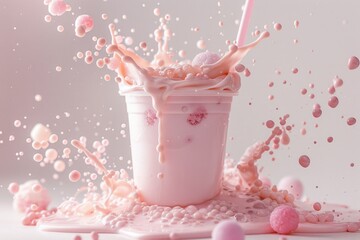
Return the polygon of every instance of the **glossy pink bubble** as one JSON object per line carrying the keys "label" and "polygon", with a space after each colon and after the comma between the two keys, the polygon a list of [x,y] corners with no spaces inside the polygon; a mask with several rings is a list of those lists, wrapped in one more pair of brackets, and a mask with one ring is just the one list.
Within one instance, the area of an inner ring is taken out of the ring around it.
{"label": "glossy pink bubble", "polygon": [[338,98],[336,96],[332,96],[328,101],[328,106],[332,108],[336,108],[339,102]]}
{"label": "glossy pink bubble", "polygon": [[282,25],[280,23],[276,23],[274,24],[274,28],[276,31],[280,31],[282,29]]}
{"label": "glossy pink bubble", "polygon": [[82,237],[80,235],[76,235],[73,240],[82,240]]}
{"label": "glossy pink bubble", "polygon": [[81,173],[79,171],[75,170],[74,170],[70,172],[69,175],[69,179],[71,182],[75,182],[79,181],[81,177]]}
{"label": "glossy pink bubble", "polygon": [[251,74],[250,70],[247,68],[245,68],[244,72],[244,76],[247,77],[249,77]]}
{"label": "glossy pink bubble", "polygon": [[319,202],[315,202],[313,205],[313,209],[316,211],[320,211],[321,209],[321,204]]}
{"label": "glossy pink bubble", "polygon": [[269,119],[266,123],[266,127],[271,129],[272,128],[273,128],[275,124],[274,121],[270,120]]}
{"label": "glossy pink bubble", "polygon": [[212,232],[212,240],[244,240],[245,238],[245,234],[243,230],[239,224],[236,221],[232,220],[225,220],[216,225]]}
{"label": "glossy pink bubble", "polygon": [[302,90],[300,91],[302,95],[305,95],[307,93],[307,89],[303,88],[304,89],[300,89]]}
{"label": "glossy pink bubble", "polygon": [[19,191],[19,187],[18,183],[14,182],[13,182],[11,183],[10,183],[8,187],[8,191],[12,194],[14,194],[18,192]]}
{"label": "glossy pink bubble", "polygon": [[289,234],[295,231],[298,227],[300,221],[299,216],[296,210],[292,207],[286,205],[282,205],[280,206],[275,208],[271,214],[270,217],[270,224],[273,230],[278,233],[283,234]]}
{"label": "glossy pink bubble", "polygon": [[42,187],[40,184],[37,183],[32,186],[32,191],[36,193],[37,193],[41,192],[43,188]]}
{"label": "glossy pink bubble", "polygon": [[322,115],[322,113],[321,106],[319,104],[315,104],[313,107],[313,109],[312,113],[313,117],[318,118]]}
{"label": "glossy pink bubble", "polygon": [[86,33],[92,30],[94,26],[93,18],[91,16],[87,15],[81,15],[79,16],[78,16],[75,22],[75,32],[76,36],[80,37],[84,37]]}
{"label": "glossy pink bubble", "polygon": [[299,163],[302,167],[307,168],[310,164],[310,158],[306,155],[302,155],[301,157],[300,155],[298,162],[299,160]]}
{"label": "glossy pink bubble", "polygon": [[334,94],[336,92],[336,88],[333,86],[329,87],[328,90],[329,94]]}
{"label": "glossy pink bubble", "polygon": [[54,164],[53,166],[55,170],[55,171],[59,172],[63,172],[65,170],[66,166],[65,162],[61,160],[57,160]]}
{"label": "glossy pink bubble", "polygon": [[348,68],[349,70],[353,70],[357,68],[358,68],[360,63],[358,58],[355,56],[353,56],[349,58],[348,63]]}
{"label": "glossy pink bubble", "polygon": [[352,117],[351,117],[347,119],[347,124],[350,126],[354,125],[355,123],[356,125],[356,118]]}
{"label": "glossy pink bubble", "polygon": [[49,3],[48,8],[48,10],[51,15],[56,16],[60,16],[64,14],[66,12],[67,8],[67,4],[62,0],[53,0]]}
{"label": "glossy pink bubble", "polygon": [[41,162],[43,160],[43,156],[39,153],[35,153],[37,154],[34,154],[33,159],[35,162]]}
{"label": "glossy pink bubble", "polygon": [[200,39],[202,40],[198,40],[196,44],[197,48],[201,49],[205,49],[206,48],[206,44],[204,40]]}
{"label": "glossy pink bubble", "polygon": [[54,161],[57,157],[58,156],[58,152],[56,150],[51,148],[51,149],[46,150],[45,154],[46,158],[48,158],[50,161]]}
{"label": "glossy pink bubble", "polygon": [[54,134],[51,134],[49,138],[49,142],[52,143],[56,143],[58,140],[58,135]]}
{"label": "glossy pink bubble", "polygon": [[337,77],[336,76],[333,80],[333,86],[336,88],[338,88],[342,86],[343,84],[343,80],[341,78]]}
{"label": "glossy pink bubble", "polygon": [[92,239],[93,240],[99,240],[99,234],[96,232],[91,232],[90,235]]}
{"label": "glossy pink bubble", "polygon": [[88,32],[92,30],[94,26],[94,22],[92,17],[88,15],[81,15],[77,17],[75,23],[75,28],[82,26],[85,28],[85,32]]}
{"label": "glossy pink bubble", "polygon": [[235,66],[235,70],[240,73],[244,71],[245,70],[245,66],[242,64],[238,64]]}

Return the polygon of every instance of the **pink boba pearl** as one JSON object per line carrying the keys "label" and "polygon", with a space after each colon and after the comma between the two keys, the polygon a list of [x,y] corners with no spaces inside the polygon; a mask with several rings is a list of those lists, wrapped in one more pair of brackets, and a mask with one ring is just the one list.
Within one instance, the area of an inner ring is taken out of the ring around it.
{"label": "pink boba pearl", "polygon": [[244,240],[245,238],[245,234],[243,230],[239,224],[235,221],[231,220],[227,220],[221,222],[215,226],[214,230],[212,232],[212,240]]}
{"label": "pink boba pearl", "polygon": [[71,171],[69,175],[69,179],[71,182],[75,182],[79,181],[81,177],[81,173],[79,171],[75,170],[74,170],[72,171]]}
{"label": "pink boba pearl", "polygon": [[88,15],[82,15],[78,16],[75,22],[75,28],[77,28],[83,26],[86,33],[92,30],[94,26],[94,22],[92,17]]}
{"label": "pink boba pearl", "polygon": [[299,222],[299,216],[296,210],[292,207],[286,205],[282,205],[274,209],[270,216],[270,224],[273,230],[278,233],[283,234],[289,234],[293,232],[298,228]]}

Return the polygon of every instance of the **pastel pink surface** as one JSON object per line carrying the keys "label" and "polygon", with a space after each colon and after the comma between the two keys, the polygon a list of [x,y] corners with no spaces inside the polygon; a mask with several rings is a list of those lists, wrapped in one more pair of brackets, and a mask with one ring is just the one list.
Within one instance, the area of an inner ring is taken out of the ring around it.
{"label": "pastel pink surface", "polygon": [[244,240],[245,236],[244,232],[239,224],[235,221],[231,220],[226,220],[228,221],[223,221],[216,225],[212,233],[212,240]]}
{"label": "pastel pink surface", "polygon": [[293,232],[298,228],[299,222],[299,216],[296,210],[292,207],[284,205],[282,205],[274,209],[270,216],[270,224],[274,231],[281,234],[289,234]]}

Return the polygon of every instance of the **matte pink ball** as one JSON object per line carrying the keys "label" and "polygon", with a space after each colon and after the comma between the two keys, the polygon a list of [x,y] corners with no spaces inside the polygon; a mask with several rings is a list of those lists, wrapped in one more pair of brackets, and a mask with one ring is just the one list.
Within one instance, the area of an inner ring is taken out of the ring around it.
{"label": "matte pink ball", "polygon": [[270,216],[270,224],[273,230],[278,233],[283,234],[289,234],[293,232],[298,228],[299,222],[299,216],[296,210],[292,207],[284,205],[282,205],[274,209]]}
{"label": "matte pink ball", "polygon": [[221,222],[215,226],[214,230],[212,232],[212,240],[243,240],[245,239],[245,235],[243,230],[239,224],[235,221],[231,220],[227,220]]}

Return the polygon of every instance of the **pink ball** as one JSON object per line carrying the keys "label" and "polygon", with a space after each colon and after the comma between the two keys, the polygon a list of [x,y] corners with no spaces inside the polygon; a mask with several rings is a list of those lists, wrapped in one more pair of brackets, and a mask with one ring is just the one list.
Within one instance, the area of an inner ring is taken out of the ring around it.
{"label": "pink ball", "polygon": [[241,227],[236,221],[231,220],[227,220],[221,222],[215,226],[214,230],[212,232],[212,240],[244,240],[245,238],[245,234]]}
{"label": "pink ball", "polygon": [[210,51],[207,51],[200,53],[195,56],[192,62],[192,65],[195,66],[199,66],[216,63],[216,62],[220,60],[220,56],[218,54],[209,52]]}
{"label": "pink ball", "polygon": [[283,234],[289,234],[293,232],[298,228],[299,222],[299,216],[296,210],[292,207],[285,205],[281,205],[274,209],[270,216],[270,224],[273,230],[278,233]]}
{"label": "pink ball", "polygon": [[49,3],[48,8],[49,13],[54,16],[59,16],[63,15],[66,11],[67,6],[65,2],[62,0],[54,0]]}
{"label": "pink ball", "polygon": [[84,28],[85,32],[88,32],[92,30],[94,26],[94,22],[92,17],[88,15],[82,15],[78,16],[75,22],[75,28],[81,27],[82,26]]}
{"label": "pink ball", "polygon": [[281,179],[277,186],[279,190],[286,190],[291,194],[297,199],[300,200],[303,195],[303,185],[301,181],[294,177],[288,176]]}

